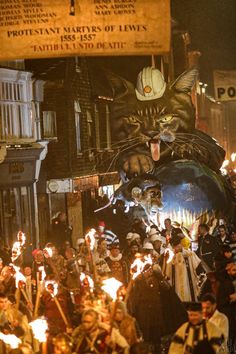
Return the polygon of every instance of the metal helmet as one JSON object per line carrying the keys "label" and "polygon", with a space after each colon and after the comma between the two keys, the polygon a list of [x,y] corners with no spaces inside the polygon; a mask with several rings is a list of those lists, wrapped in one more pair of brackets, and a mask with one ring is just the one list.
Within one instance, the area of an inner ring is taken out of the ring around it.
{"label": "metal helmet", "polygon": [[136,89],[135,88],[137,99],[143,101],[151,100],[159,98],[163,96],[166,86],[166,82],[165,84],[164,78],[161,72],[157,69],[153,67],[146,67],[142,69],[142,70],[138,75]]}

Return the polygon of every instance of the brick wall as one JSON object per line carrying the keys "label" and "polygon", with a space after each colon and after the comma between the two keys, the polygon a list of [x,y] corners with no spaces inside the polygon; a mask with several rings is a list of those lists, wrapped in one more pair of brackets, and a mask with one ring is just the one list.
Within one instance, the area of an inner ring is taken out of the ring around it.
{"label": "brick wall", "polygon": [[[47,179],[54,178],[63,178],[75,176],[89,175],[95,173],[94,166],[94,162],[89,160],[89,155],[88,151],[91,146],[89,146],[87,115],[88,110],[91,114],[93,118],[94,112],[90,86],[89,76],[86,59],[82,58],[80,61],[80,72],[75,72],[75,62],[73,58],[69,58],[65,60],[64,74],[64,78],[59,80],[55,76],[55,81],[51,78],[49,82],[46,81],[45,88],[45,95],[44,102],[41,107],[43,111],[51,110],[56,111],[57,119],[57,134],[58,140],[50,142],[48,146],[48,152],[45,167],[47,171]],[[76,142],[75,122],[74,103],[75,99],[79,101],[81,110],[80,116],[81,120],[81,136],[82,154],[77,155]]]}

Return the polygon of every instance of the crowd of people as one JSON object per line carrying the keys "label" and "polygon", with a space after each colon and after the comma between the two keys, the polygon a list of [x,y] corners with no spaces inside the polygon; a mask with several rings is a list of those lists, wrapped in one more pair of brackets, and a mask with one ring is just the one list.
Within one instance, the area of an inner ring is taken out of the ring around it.
{"label": "crowd of people", "polygon": [[[188,229],[166,218],[162,230],[154,225],[148,227],[145,233],[138,233],[137,224],[132,225],[121,241],[111,230],[106,229],[105,223],[101,220],[95,229],[77,240],[74,248],[69,240],[62,242],[54,236],[54,240],[43,247],[32,250],[23,238],[23,233],[19,232],[11,251],[0,244],[0,353],[8,353],[79,354],[106,353],[147,353],[151,354],[168,353],[173,354],[184,353],[234,353],[236,349],[236,231],[225,225],[218,225],[214,230],[214,235],[210,234],[208,224],[198,225],[198,245],[194,252]],[[33,336],[31,322],[41,318],[47,319],[47,343],[43,345]],[[117,279],[120,283],[115,299],[103,287],[104,281],[111,278]],[[15,335],[20,340],[15,350],[1,335]],[[22,274],[21,281],[17,282],[18,274]]]}

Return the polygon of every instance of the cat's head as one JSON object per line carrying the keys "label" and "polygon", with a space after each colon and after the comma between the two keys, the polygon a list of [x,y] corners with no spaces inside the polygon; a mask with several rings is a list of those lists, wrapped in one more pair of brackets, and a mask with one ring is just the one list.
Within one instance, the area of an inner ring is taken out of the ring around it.
{"label": "cat's head", "polygon": [[151,153],[153,153],[154,160],[159,160],[158,149],[165,150],[167,145],[172,143],[176,138],[176,134],[191,131],[195,125],[195,112],[190,93],[198,74],[198,70],[194,68],[183,73],[173,82],[166,85],[161,97],[147,100],[139,100],[136,95],[135,88],[133,84],[124,79],[111,74],[109,76],[109,80],[113,93],[113,104],[111,105],[112,123],[112,134],[115,141],[135,143],[145,143],[151,147]]}

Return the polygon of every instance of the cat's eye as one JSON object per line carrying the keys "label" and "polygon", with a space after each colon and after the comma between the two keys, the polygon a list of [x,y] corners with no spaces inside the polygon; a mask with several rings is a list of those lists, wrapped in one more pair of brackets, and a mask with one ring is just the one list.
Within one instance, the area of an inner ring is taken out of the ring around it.
{"label": "cat's eye", "polygon": [[170,115],[165,115],[162,117],[161,118],[161,122],[165,123],[171,121],[173,117],[173,115],[169,114]]}

